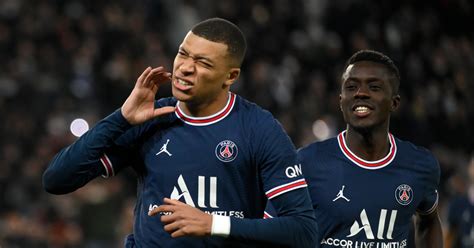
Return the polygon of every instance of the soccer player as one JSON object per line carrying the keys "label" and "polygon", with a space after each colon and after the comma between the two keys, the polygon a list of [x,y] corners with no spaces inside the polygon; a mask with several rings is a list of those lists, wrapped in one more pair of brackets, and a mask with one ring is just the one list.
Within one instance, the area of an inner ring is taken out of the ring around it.
{"label": "soccer player", "polygon": [[454,197],[449,206],[448,217],[448,229],[446,235],[446,248],[470,248],[474,247],[474,155],[472,155],[468,166],[469,186],[465,195]]}
{"label": "soccer player", "polygon": [[[324,141],[311,144],[298,151],[298,158],[308,185],[319,229],[321,247],[375,247],[379,248],[386,247],[398,248],[405,247],[415,247],[413,216],[416,216],[417,243],[431,248],[442,247],[442,236],[441,227],[437,211],[438,195],[437,189],[440,175],[440,169],[437,161],[429,151],[412,143],[395,138],[389,131],[390,114],[399,107],[400,99],[398,92],[400,80],[398,69],[390,58],[378,51],[364,50],[356,53],[348,60],[342,78],[340,98],[340,108],[347,126],[338,136]],[[276,215],[271,212],[266,215]]]}
{"label": "soccer player", "polygon": [[[126,238],[126,247],[249,247],[276,244],[298,247],[314,247],[315,242],[316,224],[305,181],[300,172],[287,176],[284,170],[295,167],[296,152],[289,138],[269,112],[231,92],[229,88],[238,79],[246,48],[245,38],[237,26],[223,19],[213,18],[197,24],[188,32],[179,48],[174,61],[172,74],[165,71],[163,67],[147,68],[137,80],[133,90],[120,109],[108,116],[71,145],[62,150],[56,155],[43,175],[43,183],[46,190],[54,194],[62,194],[74,191],[99,175],[107,178],[114,175],[127,166],[132,166],[139,176],[138,198],[135,210],[134,233]],[[261,219],[267,199],[272,202],[282,217],[270,222]],[[171,79],[173,97],[155,100],[155,96],[161,84]]]}

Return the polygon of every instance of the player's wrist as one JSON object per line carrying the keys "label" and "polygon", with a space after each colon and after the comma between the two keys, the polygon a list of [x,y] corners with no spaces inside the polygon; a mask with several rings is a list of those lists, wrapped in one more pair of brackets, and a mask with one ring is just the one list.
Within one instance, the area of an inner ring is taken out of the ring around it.
{"label": "player's wrist", "polygon": [[212,215],[211,235],[212,236],[218,236],[225,237],[229,236],[230,232],[231,225],[231,221],[229,216]]}
{"label": "player's wrist", "polygon": [[120,112],[123,117],[129,124],[133,126],[134,125],[136,125],[135,121],[133,121],[132,117],[131,119],[129,112],[131,111],[128,111],[126,106],[122,106],[120,109]]}

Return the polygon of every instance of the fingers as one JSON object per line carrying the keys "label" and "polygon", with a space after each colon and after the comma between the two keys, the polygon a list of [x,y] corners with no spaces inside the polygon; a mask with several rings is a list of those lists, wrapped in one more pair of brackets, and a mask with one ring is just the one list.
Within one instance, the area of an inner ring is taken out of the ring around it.
{"label": "fingers", "polygon": [[170,205],[161,205],[149,211],[148,214],[150,216],[154,216],[162,212],[175,212],[176,210],[176,208],[174,206]]}
{"label": "fingers", "polygon": [[164,226],[164,230],[169,233],[170,233],[173,238],[175,238],[185,236],[198,236],[199,231],[195,223],[191,220],[186,221],[182,220],[181,220],[170,223]]}
{"label": "fingers", "polygon": [[[192,207],[190,206],[177,200],[166,198],[164,198],[163,203],[163,204],[155,208],[148,212],[148,216],[153,216],[161,212],[169,212],[173,213],[180,209],[184,207]],[[169,111],[173,112],[175,108],[176,107],[163,107],[159,109],[161,109],[164,111]]]}
{"label": "fingers", "polygon": [[150,66],[146,68],[142,73],[137,80],[136,86],[137,85],[142,85],[144,80],[145,80],[145,79],[150,73],[152,69]]}
{"label": "fingers", "polygon": [[170,77],[171,77],[171,73],[166,71],[165,70],[164,68],[160,66],[161,67],[153,68],[143,81],[142,85],[145,87],[150,87],[154,85],[158,85],[165,82],[169,81]]}
{"label": "fingers", "polygon": [[167,198],[165,197],[163,201],[166,204],[181,206],[188,206],[188,205],[178,200]]}
{"label": "fingers", "polygon": [[154,114],[153,112],[154,117],[156,117],[167,114],[172,113],[175,111],[175,107],[171,106],[167,106],[165,107],[154,109]]}

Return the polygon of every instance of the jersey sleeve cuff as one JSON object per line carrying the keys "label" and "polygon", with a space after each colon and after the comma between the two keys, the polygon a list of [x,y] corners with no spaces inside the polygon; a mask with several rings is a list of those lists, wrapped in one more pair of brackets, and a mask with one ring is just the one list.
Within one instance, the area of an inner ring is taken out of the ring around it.
{"label": "jersey sleeve cuff", "polygon": [[106,154],[102,154],[104,155],[100,158],[100,161],[104,167],[105,169],[105,174],[102,175],[103,178],[108,178],[115,175],[112,163]]}
{"label": "jersey sleeve cuff", "polygon": [[439,198],[439,194],[436,194],[436,200],[431,208],[425,211],[419,210],[417,210],[417,214],[418,213],[421,215],[428,215],[432,213],[437,209],[438,205]]}
{"label": "jersey sleeve cuff", "polygon": [[231,225],[231,221],[229,216],[213,215],[212,216],[212,220],[211,235],[214,236],[226,237],[229,236],[230,232]]}

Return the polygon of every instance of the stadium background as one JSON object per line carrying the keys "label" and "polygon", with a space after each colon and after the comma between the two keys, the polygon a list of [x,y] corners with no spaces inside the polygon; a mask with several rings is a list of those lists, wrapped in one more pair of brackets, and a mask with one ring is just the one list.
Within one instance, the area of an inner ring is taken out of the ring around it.
{"label": "stadium background", "polygon": [[[82,118],[92,125],[120,106],[132,88],[137,77],[147,65],[164,65],[170,69],[180,41],[191,25],[205,18],[217,16],[226,18],[238,24],[247,36],[249,49],[243,67],[243,74],[233,91],[256,102],[271,111],[282,123],[298,147],[336,134],[345,127],[338,106],[339,77],[345,60],[356,50],[367,48],[379,50],[391,56],[399,67],[402,77],[401,89],[402,107],[392,118],[391,130],[395,135],[431,149],[439,159],[442,171],[440,208],[442,220],[446,225],[446,207],[453,195],[463,193],[466,188],[466,168],[474,147],[474,31],[474,4],[467,0],[407,1],[315,0],[253,0],[249,1],[225,0],[116,1],[0,0],[0,13],[0,247],[120,247],[124,235],[131,230],[136,181],[132,172],[127,171],[112,179],[96,179],[86,187],[72,194],[58,197],[45,193],[41,186],[41,176],[48,162],[58,150],[76,139],[69,130],[71,120]],[[170,96],[170,87],[164,87],[159,96]]]}

